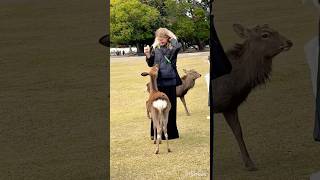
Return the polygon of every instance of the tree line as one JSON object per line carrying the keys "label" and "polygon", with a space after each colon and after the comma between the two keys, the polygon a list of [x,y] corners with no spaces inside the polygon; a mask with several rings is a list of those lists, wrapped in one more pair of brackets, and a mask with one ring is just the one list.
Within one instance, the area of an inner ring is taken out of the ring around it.
{"label": "tree line", "polygon": [[165,27],[171,30],[176,34],[183,46],[184,50],[194,45],[197,45],[199,51],[204,50],[206,44],[208,44],[209,38],[209,11],[208,0],[111,0],[110,7],[110,14],[111,26],[110,30],[111,46],[127,45],[136,46],[138,53],[142,53],[144,45],[151,45],[154,40],[154,31],[160,27]]}

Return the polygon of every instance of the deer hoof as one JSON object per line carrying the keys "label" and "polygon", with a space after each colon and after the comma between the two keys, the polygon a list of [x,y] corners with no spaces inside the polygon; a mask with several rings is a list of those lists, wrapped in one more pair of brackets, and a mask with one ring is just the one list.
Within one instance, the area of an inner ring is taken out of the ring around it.
{"label": "deer hoof", "polygon": [[172,152],[171,149],[168,148],[168,153],[171,152]]}
{"label": "deer hoof", "polygon": [[154,140],[154,144],[156,144],[156,140]]}
{"label": "deer hoof", "polygon": [[246,163],[246,165],[245,165],[247,170],[250,171],[257,171],[258,170],[254,164],[252,163],[254,162],[249,162],[251,163]]}
{"label": "deer hoof", "polygon": [[160,139],[159,144],[162,144],[162,141]]}
{"label": "deer hoof", "polygon": [[159,149],[155,150],[154,154],[155,152],[155,154],[159,154],[159,150],[157,150]]}
{"label": "deer hoof", "polygon": [[252,167],[247,167],[245,168],[249,171],[257,171],[258,169],[254,166]]}

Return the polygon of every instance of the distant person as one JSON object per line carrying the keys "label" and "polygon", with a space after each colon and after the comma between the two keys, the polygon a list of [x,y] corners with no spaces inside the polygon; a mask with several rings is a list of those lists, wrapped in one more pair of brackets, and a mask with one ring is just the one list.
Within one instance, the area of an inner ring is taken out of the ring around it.
{"label": "distant person", "polygon": [[122,53],[123,57],[125,55],[125,51],[123,49]]}
{"label": "distant person", "polygon": [[[144,48],[144,53],[146,57],[146,61],[149,67],[151,67],[156,64],[159,64],[159,72],[157,82],[158,90],[164,93],[168,96],[172,106],[169,115],[167,129],[168,135],[168,139],[174,139],[179,138],[179,135],[176,123],[176,108],[177,110],[176,103],[176,86],[182,85],[182,82],[177,71],[176,67],[177,57],[178,53],[182,46],[178,41],[176,36],[169,30],[165,28],[159,28],[155,33],[155,40],[151,48],[148,46]],[[153,131],[153,123],[151,120],[151,139],[154,139],[156,135]],[[164,135],[162,133],[162,139],[165,139]]]}

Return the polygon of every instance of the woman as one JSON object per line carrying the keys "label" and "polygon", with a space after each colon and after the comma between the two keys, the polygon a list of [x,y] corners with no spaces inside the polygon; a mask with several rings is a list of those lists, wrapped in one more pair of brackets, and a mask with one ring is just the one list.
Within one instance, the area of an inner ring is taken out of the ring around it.
{"label": "woman", "polygon": [[[181,48],[181,44],[177,40],[176,36],[172,32],[165,28],[159,28],[155,34],[155,40],[151,48],[148,46],[144,48],[144,52],[146,56],[146,61],[149,67],[151,67],[156,64],[159,64],[159,69],[157,82],[158,90],[166,94],[169,98],[172,106],[169,115],[167,128],[168,132],[168,139],[174,139],[179,138],[179,135],[176,123],[176,86],[181,85],[182,82],[179,76],[176,68],[177,54]],[[151,120],[151,139],[153,140],[154,135],[153,128],[153,123]],[[162,135],[162,139],[165,139],[163,133]]]}

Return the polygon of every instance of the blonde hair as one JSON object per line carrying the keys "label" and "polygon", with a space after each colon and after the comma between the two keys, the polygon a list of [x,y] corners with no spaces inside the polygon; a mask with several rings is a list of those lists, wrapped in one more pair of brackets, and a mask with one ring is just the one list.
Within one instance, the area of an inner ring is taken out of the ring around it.
{"label": "blonde hair", "polygon": [[172,32],[166,28],[158,28],[155,33],[155,35],[156,37],[154,42],[152,46],[153,46],[154,49],[159,43],[157,39],[158,38],[168,38],[168,39],[170,38],[177,39],[176,35]]}
{"label": "blonde hair", "polygon": [[168,31],[170,31],[166,28],[160,28],[156,30],[155,35],[156,37],[165,38],[170,38],[169,34],[168,36]]}

